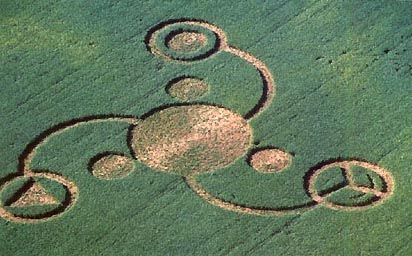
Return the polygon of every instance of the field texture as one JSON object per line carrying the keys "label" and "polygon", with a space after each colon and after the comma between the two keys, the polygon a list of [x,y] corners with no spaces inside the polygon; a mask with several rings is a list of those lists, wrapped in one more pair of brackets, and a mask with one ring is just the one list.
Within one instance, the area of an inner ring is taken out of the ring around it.
{"label": "field texture", "polygon": [[0,0],[0,255],[412,255],[411,184],[412,180],[412,1],[130,1],[23,1]]}

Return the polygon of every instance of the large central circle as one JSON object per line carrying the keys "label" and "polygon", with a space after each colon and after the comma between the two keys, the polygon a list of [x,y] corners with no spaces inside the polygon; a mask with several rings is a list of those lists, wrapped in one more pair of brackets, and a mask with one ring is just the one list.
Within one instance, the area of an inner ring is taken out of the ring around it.
{"label": "large central circle", "polygon": [[183,106],[176,106],[170,107],[155,113],[136,125],[132,131],[131,135],[131,145],[137,159],[146,164],[150,167],[158,170],[178,173],[182,175],[186,175],[211,171],[226,166],[241,156],[245,154],[250,145],[252,133],[249,125],[243,117],[231,111],[224,108],[207,105],[187,105]]}

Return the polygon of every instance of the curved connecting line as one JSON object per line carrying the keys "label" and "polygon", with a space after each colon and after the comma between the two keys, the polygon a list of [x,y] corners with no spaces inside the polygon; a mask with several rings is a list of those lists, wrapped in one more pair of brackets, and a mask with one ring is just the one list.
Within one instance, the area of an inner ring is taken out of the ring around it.
{"label": "curved connecting line", "polygon": [[37,216],[34,218],[17,216],[10,212],[2,206],[0,206],[0,218],[3,218],[12,221],[24,223],[33,223],[56,217],[60,213],[74,205],[78,196],[78,190],[76,185],[71,181],[55,173],[34,171],[30,168],[30,164],[36,153],[38,148],[49,141],[52,138],[70,129],[80,126],[84,124],[111,121],[116,121],[125,122],[131,125],[135,124],[140,120],[133,116],[109,115],[97,115],[95,116],[89,116],[72,120],[58,124],[46,130],[36,137],[33,141],[28,144],[20,156],[17,173],[10,175],[5,179],[5,183],[0,185],[0,190],[9,185],[14,178],[27,176],[50,179],[55,181],[64,185],[69,197],[66,197],[59,207],[54,210],[43,215]]}
{"label": "curved connecting line", "polygon": [[235,55],[241,58],[255,67],[259,73],[262,79],[263,91],[261,97],[255,107],[248,112],[245,116],[246,119],[250,119],[263,111],[272,101],[274,97],[275,91],[275,86],[273,78],[266,65],[262,62],[252,55],[248,53],[230,46],[229,46],[224,50]]}
{"label": "curved connecting line", "polygon": [[159,24],[151,29],[146,36],[145,40],[147,45],[147,49],[154,54],[163,58],[169,61],[177,62],[183,64],[189,64],[190,62],[186,61],[176,60],[161,52],[156,46],[156,35],[164,28],[170,25],[178,23],[183,23],[188,25],[201,26],[212,31],[216,34],[218,42],[214,52],[206,57],[211,57],[220,51],[224,51],[237,56],[253,66],[259,73],[261,77],[263,86],[262,94],[258,102],[244,117],[246,119],[251,119],[263,111],[270,104],[274,97],[275,91],[275,85],[273,77],[267,66],[261,61],[252,55],[246,52],[229,45],[225,32],[220,28],[203,20],[182,18],[184,19],[175,19],[166,21]]}
{"label": "curved connecting line", "polygon": [[206,28],[211,30],[217,34],[220,41],[220,45],[219,50],[225,51],[239,57],[247,62],[253,66],[259,73],[262,79],[263,88],[263,92],[261,97],[259,100],[257,105],[244,116],[246,119],[250,119],[254,117],[258,114],[262,112],[272,101],[274,97],[275,93],[275,85],[273,77],[267,66],[261,61],[254,56],[246,52],[229,45],[227,40],[227,36],[223,30],[216,26],[208,23],[204,21],[187,21],[186,24],[196,25],[200,24]]}
{"label": "curved connecting line", "polygon": [[132,125],[138,123],[139,119],[133,116],[111,115],[98,115],[94,116],[89,116],[72,120],[58,124],[50,128],[43,132],[38,136],[30,143],[26,147],[22,153],[19,158],[19,171],[26,175],[29,175],[33,173],[30,168],[30,164],[35,155],[38,148],[44,144],[46,144],[51,138],[56,136],[68,130],[85,124],[101,122],[113,121],[117,121],[126,122]]}
{"label": "curved connecting line", "polygon": [[231,211],[248,214],[267,216],[277,216],[289,214],[299,214],[305,211],[309,210],[313,207],[317,205],[317,202],[313,201],[306,204],[299,205],[288,207],[276,208],[251,207],[239,205],[225,201],[212,195],[205,190],[196,180],[194,176],[188,176],[183,178],[186,183],[192,190],[195,193],[200,197],[215,206]]}

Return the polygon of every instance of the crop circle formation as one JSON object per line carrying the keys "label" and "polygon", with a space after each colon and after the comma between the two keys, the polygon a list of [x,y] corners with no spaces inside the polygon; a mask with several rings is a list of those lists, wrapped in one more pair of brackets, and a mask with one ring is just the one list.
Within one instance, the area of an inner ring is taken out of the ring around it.
{"label": "crop circle formation", "polygon": [[290,165],[291,161],[291,157],[288,153],[278,149],[260,149],[249,156],[249,162],[250,166],[254,168],[257,172],[266,173],[270,173],[279,172],[284,170]]}
{"label": "crop circle formation", "polygon": [[77,188],[74,183],[59,175],[50,173],[38,172],[40,173],[33,173],[28,176],[20,176],[13,178],[0,187],[0,197],[1,201],[0,210],[0,217],[18,222],[35,222],[45,220],[58,215],[69,209],[73,205],[77,198]]}
{"label": "crop circle formation", "polygon": [[[371,206],[382,202],[392,194],[394,182],[390,173],[384,169],[380,167],[367,162],[359,161],[341,161],[325,165],[313,172],[308,181],[308,191],[313,200],[330,208],[346,210],[359,209]],[[329,183],[327,188],[318,188],[324,184],[316,184],[319,180],[324,180],[323,183]]]}
{"label": "crop circle formation", "polygon": [[191,101],[196,100],[200,98],[208,92],[209,88],[208,84],[202,80],[197,78],[191,77],[183,77],[181,78],[175,79],[168,84],[166,88],[167,93],[174,98],[178,99],[182,101]]}
{"label": "crop circle formation", "polygon": [[187,62],[205,59],[214,54],[220,49],[220,39],[218,34],[207,26],[200,22],[184,22],[178,21],[173,23],[165,25],[152,32],[148,42],[148,46],[153,53],[168,60]]}
{"label": "crop circle formation", "polygon": [[249,125],[243,117],[229,110],[219,107],[207,105],[187,105],[170,107],[160,111],[147,118],[135,126],[132,132],[132,147],[138,159],[152,168],[164,171],[178,173],[184,175],[211,171],[229,164],[244,154],[250,145],[252,133]]}
{"label": "crop circle formation", "polygon": [[[381,203],[393,193],[394,183],[392,176],[387,170],[365,161],[336,161],[318,165],[305,174],[305,190],[313,201],[309,203],[279,208],[254,207],[230,202],[209,193],[198,181],[196,175],[213,171],[229,165],[246,154],[252,143],[252,130],[249,121],[266,109],[274,97],[275,87],[272,74],[266,65],[251,54],[229,45],[224,31],[212,24],[200,20],[182,19],[163,22],[149,30],[145,38],[145,42],[149,51],[169,62],[192,64],[196,61],[205,60],[221,51],[231,54],[252,66],[259,74],[262,80],[262,95],[253,108],[243,116],[223,107],[212,105],[208,103],[188,103],[199,99],[208,92],[210,86],[201,79],[187,75],[174,78],[166,87],[166,92],[172,97],[184,102],[174,105],[160,106],[151,110],[140,119],[135,116],[117,115],[113,114],[88,116],[70,120],[56,125],[43,132],[27,145],[18,159],[18,173],[4,179],[0,187],[0,217],[10,221],[30,223],[49,219],[58,216],[75,205],[78,195],[77,186],[65,177],[48,171],[34,171],[30,167],[38,148],[48,142],[52,137],[85,124],[108,122],[122,122],[128,124],[128,136],[126,141],[133,159],[121,153],[106,152],[97,155],[89,161],[88,169],[94,177],[104,180],[110,180],[124,178],[134,171],[136,159],[154,169],[165,172],[181,175],[190,189],[200,197],[211,204],[227,210],[256,215],[279,215],[302,212],[318,205],[341,210],[363,209]],[[248,153],[247,163],[259,173],[276,173],[287,169],[291,163],[291,156],[286,152],[273,148],[255,148]]]}
{"label": "crop circle formation", "polygon": [[181,31],[183,32],[178,32],[174,34],[170,34],[170,38],[166,38],[166,44],[167,48],[177,52],[193,52],[200,49],[202,47],[206,46],[208,41],[207,36],[203,34],[195,31],[194,32],[188,31]]}

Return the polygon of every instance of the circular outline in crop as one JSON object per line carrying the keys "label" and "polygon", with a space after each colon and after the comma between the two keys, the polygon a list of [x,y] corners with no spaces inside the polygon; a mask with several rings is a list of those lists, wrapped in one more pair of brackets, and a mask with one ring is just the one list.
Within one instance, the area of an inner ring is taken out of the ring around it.
{"label": "circular outline in crop", "polygon": [[[188,20],[175,20],[168,23],[162,23],[150,30],[147,36],[146,43],[149,50],[154,54],[171,61],[184,62],[190,62],[203,60],[219,52],[222,48],[222,44],[226,45],[224,34],[218,27],[202,21]],[[203,35],[207,38],[205,45],[194,51],[184,52],[174,50],[168,47],[168,43],[172,37],[183,32],[197,33]]]}
{"label": "circular outline in crop", "polygon": [[12,183],[15,179],[23,177],[36,177],[48,179],[52,180],[61,184],[65,187],[68,196],[62,203],[60,207],[50,212],[34,217],[22,217],[14,214],[7,210],[1,205],[0,208],[0,217],[12,221],[23,223],[31,223],[43,221],[48,220],[56,217],[68,210],[74,205],[77,200],[78,196],[78,188],[73,182],[62,176],[54,173],[44,172],[36,172],[30,171],[30,174],[21,175],[15,176],[11,178],[0,186],[0,190],[7,187],[8,185]]}
{"label": "circular outline in crop", "polygon": [[[307,191],[311,197],[314,201],[327,207],[332,209],[339,210],[352,210],[363,209],[371,207],[381,203],[393,194],[394,186],[394,180],[390,172],[383,168],[365,161],[351,160],[346,161],[338,161],[326,164],[314,170],[311,174],[308,179],[307,186]],[[374,201],[369,204],[357,206],[346,206],[335,204],[331,202],[324,200],[325,196],[320,196],[314,185],[317,177],[320,173],[330,168],[334,167],[338,167],[343,169],[346,174],[352,165],[356,165],[372,171],[379,175],[386,187],[384,191],[377,191],[373,189],[367,188],[360,186],[352,186],[351,184],[347,185],[354,189],[366,193],[374,193],[378,200]]]}

